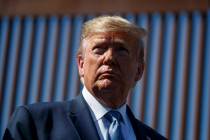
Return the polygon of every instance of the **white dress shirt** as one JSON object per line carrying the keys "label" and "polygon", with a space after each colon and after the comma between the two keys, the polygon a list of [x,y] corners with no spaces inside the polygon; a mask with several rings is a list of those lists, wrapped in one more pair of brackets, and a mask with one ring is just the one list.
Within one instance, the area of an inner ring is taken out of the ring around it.
{"label": "white dress shirt", "polygon": [[[108,121],[106,120],[104,116],[108,111],[113,110],[113,109],[103,106],[86,88],[85,85],[82,91],[82,94],[85,100],[89,106],[91,110],[91,114],[92,116],[101,140],[107,140],[107,132],[109,125]],[[123,118],[123,122],[121,122],[121,130],[124,138],[126,138],[126,140],[136,140],[136,137],[130,121],[128,116],[126,112],[126,104],[124,104],[124,105],[117,109],[114,109],[115,110],[121,113],[121,114]]]}

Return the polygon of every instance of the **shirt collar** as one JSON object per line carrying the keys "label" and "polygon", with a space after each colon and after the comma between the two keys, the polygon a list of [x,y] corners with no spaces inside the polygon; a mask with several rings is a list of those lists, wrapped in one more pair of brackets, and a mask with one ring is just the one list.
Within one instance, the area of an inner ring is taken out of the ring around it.
{"label": "shirt collar", "polygon": [[89,92],[85,86],[84,85],[82,92],[82,94],[87,103],[93,112],[96,118],[96,120],[98,120],[102,118],[105,114],[111,110],[119,111],[121,114],[124,120],[126,117],[126,104],[125,104],[120,107],[116,109],[114,109],[107,107],[103,105]]}

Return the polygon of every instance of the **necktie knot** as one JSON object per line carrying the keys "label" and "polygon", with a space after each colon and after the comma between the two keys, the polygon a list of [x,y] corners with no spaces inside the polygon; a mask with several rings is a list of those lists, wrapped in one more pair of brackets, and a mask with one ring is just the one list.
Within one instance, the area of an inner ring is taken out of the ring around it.
{"label": "necktie knot", "polygon": [[122,116],[120,112],[116,111],[109,111],[105,116],[108,121],[112,122],[113,120],[117,120],[118,122],[122,121]]}

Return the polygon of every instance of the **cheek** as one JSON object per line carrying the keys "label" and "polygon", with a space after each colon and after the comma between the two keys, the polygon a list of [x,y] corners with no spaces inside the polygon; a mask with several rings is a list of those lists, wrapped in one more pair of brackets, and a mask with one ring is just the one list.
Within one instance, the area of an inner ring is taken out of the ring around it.
{"label": "cheek", "polygon": [[[134,67],[133,66],[132,62],[133,64],[132,60],[131,60],[127,58],[128,59],[119,59],[118,63],[119,61],[119,66],[120,66],[122,71],[126,73],[128,73],[130,70],[131,69]],[[132,68],[131,68],[131,67],[132,67]]]}
{"label": "cheek", "polygon": [[121,66],[122,75],[125,79],[126,82],[130,82],[134,81],[136,73],[137,73],[137,69],[136,65],[138,64],[135,64],[131,61],[125,61],[121,63],[120,68]]}
{"label": "cheek", "polygon": [[84,71],[86,76],[91,78],[94,77],[95,77],[96,72],[98,68],[98,66],[97,59],[90,57],[89,57],[85,60],[84,67],[85,71]]}

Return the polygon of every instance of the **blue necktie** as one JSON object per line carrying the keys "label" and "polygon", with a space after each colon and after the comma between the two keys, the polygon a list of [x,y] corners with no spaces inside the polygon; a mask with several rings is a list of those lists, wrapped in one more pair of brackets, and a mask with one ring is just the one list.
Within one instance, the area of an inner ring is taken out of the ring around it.
{"label": "blue necktie", "polygon": [[122,121],[122,117],[120,113],[117,111],[109,111],[105,116],[106,118],[110,123],[108,130],[108,140],[122,140],[123,138],[121,132],[120,125],[120,121]]}

